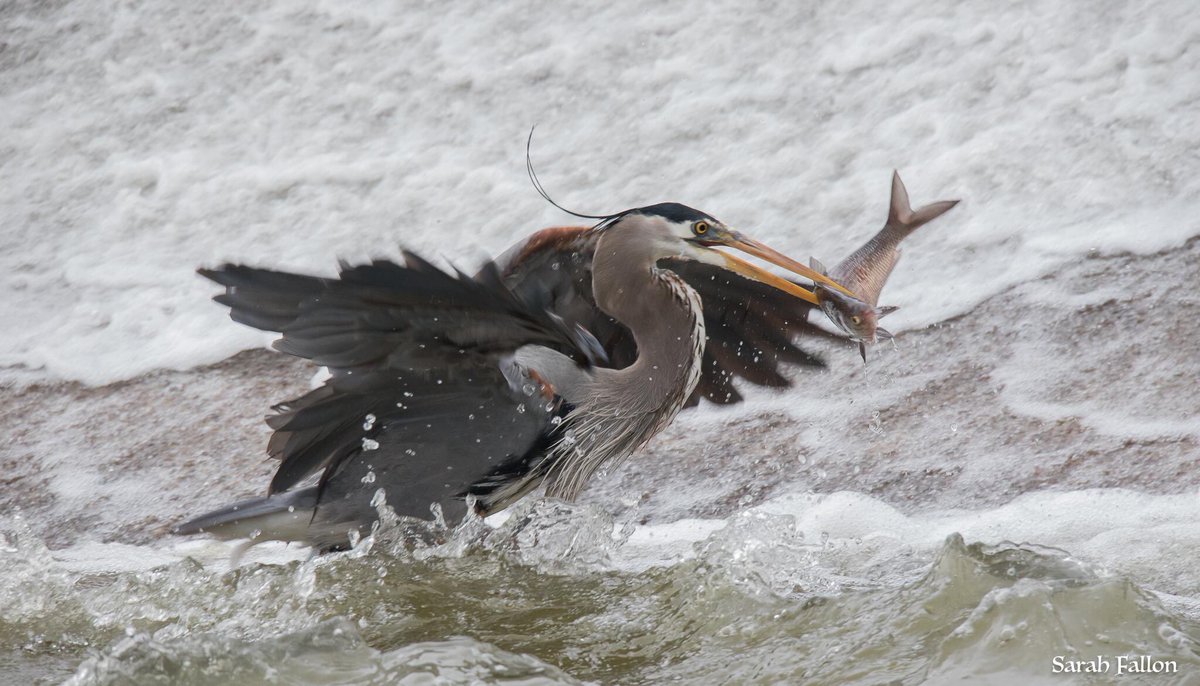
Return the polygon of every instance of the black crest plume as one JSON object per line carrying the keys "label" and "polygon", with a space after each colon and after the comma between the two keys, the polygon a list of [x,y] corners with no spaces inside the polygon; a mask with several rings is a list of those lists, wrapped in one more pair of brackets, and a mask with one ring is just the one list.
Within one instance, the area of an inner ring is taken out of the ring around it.
{"label": "black crest plume", "polygon": [[558,203],[548,194],[537,175],[531,160],[531,148],[532,138],[536,125],[531,129],[527,139],[526,154],[527,172],[532,185],[542,198],[556,208],[572,216],[589,219],[595,219],[600,221],[592,228],[603,228],[634,210],[625,210],[611,215],[593,215],[576,212],[566,208]]}

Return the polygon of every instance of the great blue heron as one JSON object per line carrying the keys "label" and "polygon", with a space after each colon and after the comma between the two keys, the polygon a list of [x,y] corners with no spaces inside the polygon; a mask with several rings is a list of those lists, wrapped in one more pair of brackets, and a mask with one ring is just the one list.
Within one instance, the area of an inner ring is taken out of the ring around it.
{"label": "great blue heron", "polygon": [[[322,549],[339,549],[378,520],[378,490],[397,514],[429,519],[431,503],[439,504],[448,522],[462,518],[470,502],[482,516],[500,510],[544,483],[547,495],[573,499],[597,469],[627,457],[665,427],[684,406],[702,396],[721,404],[738,400],[733,375],[766,385],[786,385],[779,363],[820,364],[792,343],[816,300],[810,290],[715,248],[735,248],[832,288],[842,288],[827,277],[731,229],[708,214],[677,203],[662,203],[602,217],[596,226],[541,231],[474,275],[446,273],[414,254],[405,252],[403,265],[381,260],[358,266],[342,265],[339,278],[321,278],[234,265],[199,272],[227,288],[216,300],[230,307],[233,320],[283,334],[274,347],[329,368],[331,376],[319,389],[276,407],[268,452],[281,461],[267,494],[190,520],[174,530],[181,534],[205,532],[221,538],[301,541]],[[316,484],[301,485],[319,472]]]}

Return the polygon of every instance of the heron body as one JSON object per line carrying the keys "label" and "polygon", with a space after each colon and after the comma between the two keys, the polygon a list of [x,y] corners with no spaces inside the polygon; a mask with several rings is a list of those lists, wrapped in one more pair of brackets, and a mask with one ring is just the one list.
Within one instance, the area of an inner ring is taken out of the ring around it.
{"label": "heron body", "polygon": [[550,496],[574,499],[597,470],[625,459],[670,423],[681,409],[705,397],[716,402],[735,402],[734,376],[765,385],[787,385],[779,364],[820,364],[791,343],[795,332],[816,330],[804,321],[816,298],[804,288],[713,248],[732,247],[763,257],[812,280],[828,280],[696,210],[670,202],[618,213],[591,229],[558,229],[537,234],[473,276],[446,273],[408,252],[403,265],[385,261],[343,267],[337,280],[231,265],[200,273],[227,287],[217,301],[230,307],[234,320],[282,334],[275,347],[330,368],[329,381],[302,397],[276,406],[268,452],[281,461],[267,495],[223,508],[179,525],[177,534],[206,533],[222,538],[301,541],[322,549],[340,548],[377,521],[381,499],[399,515],[430,519],[433,504],[454,522],[473,505],[481,515],[497,511],[542,485]]}
{"label": "heron body", "polygon": [[[563,443],[559,450],[573,455],[556,462],[547,494],[573,500],[593,473],[602,465],[619,461],[641,446],[673,420],[699,382],[706,337],[700,296],[677,275],[656,265],[662,251],[658,242],[647,242],[647,236],[673,238],[662,220],[642,222],[628,222],[613,227],[600,238],[593,259],[593,290],[599,310],[628,326],[640,353],[634,363],[621,369],[596,369],[592,382],[585,384],[565,427],[574,434],[572,443]],[[660,341],[669,341],[670,345],[654,345]]]}

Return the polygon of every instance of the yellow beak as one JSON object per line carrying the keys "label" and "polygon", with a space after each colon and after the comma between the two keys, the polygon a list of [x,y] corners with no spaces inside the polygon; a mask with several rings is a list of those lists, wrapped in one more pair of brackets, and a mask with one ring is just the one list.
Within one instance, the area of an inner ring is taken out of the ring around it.
{"label": "yellow beak", "polygon": [[734,272],[746,277],[769,285],[815,305],[820,305],[819,301],[812,291],[806,289],[786,279],[780,277],[751,263],[724,252],[719,252],[727,268]]}
{"label": "yellow beak", "polygon": [[[728,238],[720,244],[736,249],[764,260],[817,283],[823,283],[850,296],[855,297],[851,291],[824,275],[800,263],[757,241],[731,231]],[[780,277],[741,259],[725,253],[721,253],[727,268],[743,276],[765,283],[815,305],[820,305],[817,297],[810,291],[786,279]]]}

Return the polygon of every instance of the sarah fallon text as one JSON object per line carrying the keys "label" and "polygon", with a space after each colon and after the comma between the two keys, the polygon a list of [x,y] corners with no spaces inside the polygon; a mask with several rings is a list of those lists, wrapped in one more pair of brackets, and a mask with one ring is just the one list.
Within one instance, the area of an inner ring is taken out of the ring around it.
{"label": "sarah fallon text", "polygon": [[1087,660],[1074,660],[1059,656],[1052,657],[1052,672],[1056,674],[1063,673],[1102,673],[1117,676],[1129,674],[1173,674],[1178,672],[1177,660],[1169,659],[1165,660],[1153,658],[1147,655],[1121,655],[1110,657],[1101,655]]}

